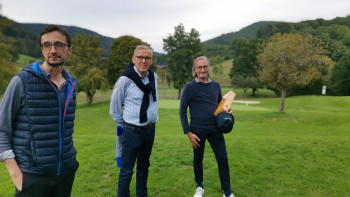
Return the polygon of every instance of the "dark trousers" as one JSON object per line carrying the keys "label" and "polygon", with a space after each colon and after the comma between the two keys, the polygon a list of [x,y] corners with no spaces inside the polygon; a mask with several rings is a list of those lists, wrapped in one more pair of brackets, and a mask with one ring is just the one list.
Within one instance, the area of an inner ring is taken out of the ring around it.
{"label": "dark trousers", "polygon": [[230,184],[230,177],[226,147],[224,137],[222,133],[216,130],[195,129],[191,129],[193,133],[199,137],[200,139],[199,143],[199,147],[193,148],[194,156],[194,160],[193,164],[194,170],[195,180],[198,185],[203,183],[203,161],[206,139],[209,143],[214,152],[218,167],[220,180],[221,184],[221,188],[225,191],[231,191]]}
{"label": "dark trousers", "polygon": [[78,168],[79,164],[77,163],[71,171],[64,174],[59,175],[55,176],[46,176],[36,175],[25,173],[23,173],[22,191],[16,190],[15,196],[18,197],[70,197],[71,195],[72,187],[75,176],[76,171]]}
{"label": "dark trousers", "polygon": [[148,130],[143,128],[124,124],[124,132],[122,140],[123,151],[122,156],[122,164],[120,169],[118,187],[118,197],[130,197],[130,183],[132,178],[135,162],[137,159],[136,176],[136,195],[139,197],[143,197],[147,196],[147,184],[150,162],[150,157],[154,141],[155,135],[155,126]]}

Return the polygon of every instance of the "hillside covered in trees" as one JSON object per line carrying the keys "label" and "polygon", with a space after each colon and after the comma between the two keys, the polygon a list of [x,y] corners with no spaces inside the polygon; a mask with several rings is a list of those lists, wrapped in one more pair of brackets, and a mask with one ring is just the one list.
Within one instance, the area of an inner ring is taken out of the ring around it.
{"label": "hillside covered in trees", "polygon": [[[16,50],[19,54],[27,55],[36,58],[40,58],[42,55],[39,47],[38,46],[38,41],[41,30],[49,24],[29,23],[18,23],[10,19],[6,19],[12,23],[4,30],[3,34],[8,37],[15,39],[14,46]],[[84,34],[92,36],[100,36],[100,45],[108,54],[110,51],[110,47],[114,39],[114,38],[109,37],[101,35],[93,31],[86,29],[74,26],[62,26],[67,29],[73,40],[77,34]],[[0,15],[0,20],[6,18]]]}
{"label": "hillside covered in trees", "polygon": [[[233,58],[232,43],[236,40],[240,38],[245,38],[249,40],[255,38],[270,38],[273,34],[278,33],[292,33],[307,34],[307,33],[315,35],[317,32],[322,31],[327,27],[330,28],[330,26],[334,27],[334,25],[343,26],[350,28],[350,16],[345,17],[337,17],[331,20],[318,19],[312,20],[303,21],[295,23],[288,22],[274,21],[262,21],[254,23],[236,32],[225,33],[217,37],[203,42],[203,46],[206,50],[209,57],[213,57],[219,55],[227,59]],[[338,30],[334,29],[330,35],[334,37],[339,33]],[[344,34],[343,32],[339,34]]]}
{"label": "hillside covered in trees", "polygon": [[[350,16],[345,17],[337,17],[331,20],[318,19],[314,20],[309,20],[295,23],[287,22],[277,22],[263,25],[255,30],[256,36],[252,38],[248,36],[241,36],[233,40],[228,44],[222,44],[219,39],[213,39],[206,51],[209,57],[221,57],[224,59],[233,59],[230,75],[231,83],[236,88],[252,89],[253,93],[260,88],[266,87],[274,90],[277,95],[283,94],[287,96],[295,95],[316,94],[321,94],[321,87],[327,87],[327,95],[341,95],[346,96],[350,95]],[[231,38],[238,33],[231,33]],[[209,48],[214,45],[216,48]]]}
{"label": "hillside covered in trees", "polygon": [[240,38],[245,38],[250,39],[255,38],[257,37],[257,33],[260,28],[263,27],[277,23],[278,22],[270,21],[261,21],[252,24],[236,32],[226,33],[212,39],[203,42],[203,46],[206,50],[209,57],[217,56],[217,55],[225,57],[225,59],[231,59],[232,57],[233,56],[229,54],[229,48],[233,41]]}

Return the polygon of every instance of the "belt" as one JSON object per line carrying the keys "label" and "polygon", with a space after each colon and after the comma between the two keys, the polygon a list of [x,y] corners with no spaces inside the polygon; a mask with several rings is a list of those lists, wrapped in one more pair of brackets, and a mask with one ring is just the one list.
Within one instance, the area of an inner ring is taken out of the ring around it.
{"label": "belt", "polygon": [[155,123],[150,123],[146,125],[142,126],[135,125],[130,123],[125,122],[125,124],[135,127],[142,128],[148,130],[154,127],[155,125]]}

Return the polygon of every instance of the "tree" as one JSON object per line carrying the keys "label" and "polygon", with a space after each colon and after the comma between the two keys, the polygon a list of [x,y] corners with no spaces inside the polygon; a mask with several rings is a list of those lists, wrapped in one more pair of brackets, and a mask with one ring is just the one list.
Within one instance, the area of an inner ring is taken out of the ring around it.
{"label": "tree", "polygon": [[127,35],[125,36],[121,36],[114,40],[111,46],[111,54],[109,55],[108,74],[108,80],[110,85],[114,85],[116,81],[121,75],[124,70],[124,68],[128,66],[131,61],[134,51],[137,45],[144,45],[151,46],[147,43],[141,40],[132,36]]}
{"label": "tree", "polygon": [[292,23],[284,22],[278,22],[274,24],[272,29],[272,33],[279,33],[283,34],[286,33],[290,33],[293,29],[293,25]]}
{"label": "tree", "polygon": [[163,49],[167,52],[168,66],[167,68],[170,74],[170,80],[173,82],[174,88],[178,89],[178,99],[180,99],[182,89],[186,83],[192,79],[192,70],[193,60],[198,56],[203,53],[201,42],[199,36],[199,32],[192,28],[190,32],[185,32],[184,26],[180,23],[181,24],[175,27],[175,31],[173,35],[169,34],[167,38],[163,39]]}
{"label": "tree", "polygon": [[260,80],[270,87],[277,89],[281,89],[281,101],[279,110],[281,113],[284,109],[284,105],[287,89],[291,87],[300,86],[304,86],[312,81],[321,78],[323,70],[328,70],[333,67],[333,63],[329,57],[325,56],[326,52],[319,44],[315,44],[314,38],[310,36],[303,38],[302,36],[295,34],[282,34],[278,33],[271,37],[271,41],[265,46],[261,54],[258,55],[258,59],[262,67],[260,74]]}
{"label": "tree", "polygon": [[97,36],[88,36],[85,34],[77,34],[75,38],[72,41],[73,53],[69,58],[67,62],[71,66],[69,69],[76,78],[78,78],[77,92],[83,91],[86,93],[87,99],[87,104],[91,105],[93,101],[93,97],[97,90],[101,90],[103,91],[108,89],[108,82],[106,78],[106,72],[103,68],[107,62],[101,57],[106,53],[100,46],[100,38]]}
{"label": "tree", "polygon": [[222,75],[223,73],[223,67],[222,63],[224,62],[224,58],[218,55],[214,57],[210,57],[209,60],[211,65],[211,69],[213,73],[217,75],[217,74]]}
{"label": "tree", "polygon": [[331,38],[335,40],[341,40],[349,36],[350,32],[350,28],[346,26],[333,24],[327,27],[326,30]]}
{"label": "tree", "polygon": [[273,32],[272,34],[273,29],[273,25],[269,24],[265,25],[261,27],[258,29],[256,34],[257,38],[264,38],[266,39],[272,36]]}
{"label": "tree", "polygon": [[234,54],[233,66],[230,71],[231,84],[236,87],[243,88],[245,95],[248,88],[252,88],[252,95],[254,96],[256,91],[261,87],[259,77],[259,63],[257,59],[259,48],[263,41],[262,39],[254,39],[248,40],[243,38],[236,40],[233,44]]}
{"label": "tree", "polygon": [[332,81],[333,81],[333,88],[336,95],[349,96],[350,94],[350,49],[347,49],[342,55],[342,56],[336,64],[335,64],[333,72],[334,74]]}
{"label": "tree", "polygon": [[234,58],[238,56],[243,52],[243,48],[247,45],[249,41],[248,39],[243,37],[243,38],[236,39],[233,41],[231,46],[230,47],[230,48],[233,52],[233,56]]}
{"label": "tree", "polygon": [[229,46],[227,45],[222,44],[206,43],[204,41],[203,46],[206,52],[206,55],[209,57],[219,56],[224,57],[224,60],[232,59],[232,54],[230,52]]}
{"label": "tree", "polygon": [[155,58],[155,60],[158,66],[159,65],[167,65],[168,63],[166,58],[166,54],[163,54],[159,55],[159,56]]}
{"label": "tree", "polygon": [[10,25],[10,21],[5,18],[1,18],[3,19],[0,19],[0,95],[2,95],[5,91],[12,77],[18,72],[16,64],[14,61],[14,58],[12,54],[14,53],[13,42],[13,40],[5,37],[2,33],[5,28],[9,25]]}
{"label": "tree", "polygon": [[218,64],[220,64],[224,62],[224,58],[218,55],[219,56],[211,57],[209,58],[211,65]]}

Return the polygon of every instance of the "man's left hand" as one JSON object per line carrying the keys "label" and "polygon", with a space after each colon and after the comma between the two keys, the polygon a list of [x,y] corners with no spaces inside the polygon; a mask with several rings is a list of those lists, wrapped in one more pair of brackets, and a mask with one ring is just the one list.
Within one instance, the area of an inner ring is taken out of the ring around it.
{"label": "man's left hand", "polygon": [[[227,109],[226,113],[231,114],[232,114],[232,109],[230,107],[228,108]],[[227,107],[229,106],[225,106]]]}

